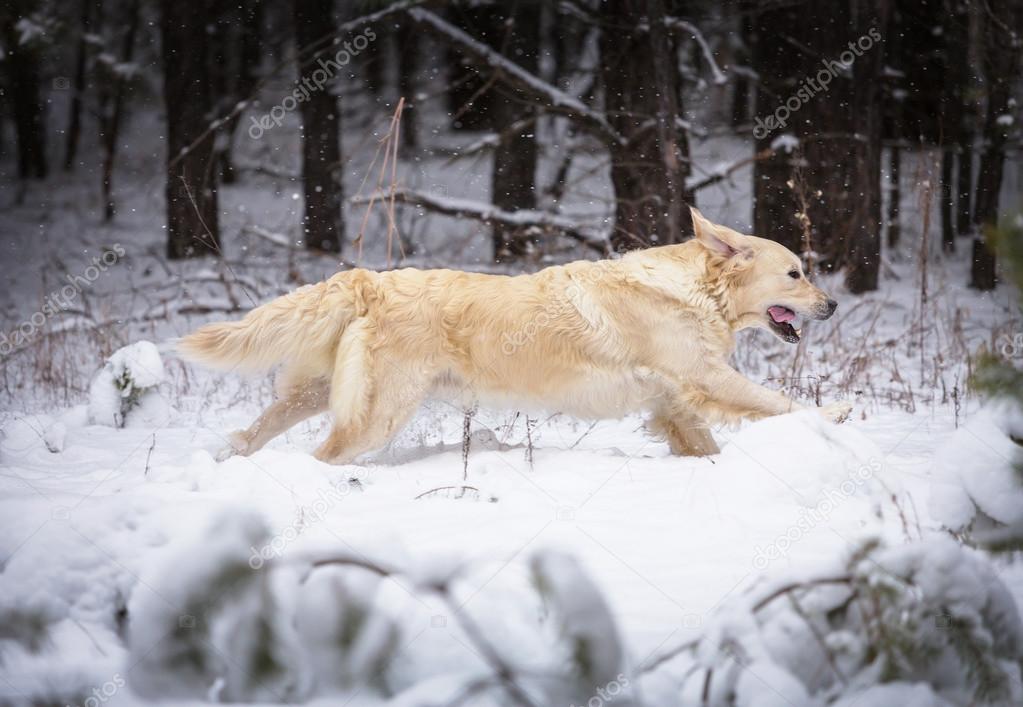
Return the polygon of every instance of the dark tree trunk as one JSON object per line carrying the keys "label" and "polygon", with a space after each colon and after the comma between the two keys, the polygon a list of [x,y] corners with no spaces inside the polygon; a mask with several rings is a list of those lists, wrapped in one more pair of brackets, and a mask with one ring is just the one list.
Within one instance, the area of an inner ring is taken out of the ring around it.
{"label": "dark tree trunk", "polygon": [[[749,121],[750,78],[745,73],[732,71],[733,89],[731,100],[731,125],[736,128],[746,125]],[[739,19],[740,30],[739,38],[733,49],[733,65],[746,65],[750,60],[750,47],[753,30],[752,13],[741,13]]]}
{"label": "dark tree trunk", "polygon": [[188,4],[173,0],[163,0],[161,18],[163,64],[164,68],[164,98],[168,125],[167,148],[167,177],[166,190],[168,235],[167,252],[169,258],[177,259],[219,252],[218,206],[213,134],[207,130],[212,117],[209,78],[206,61],[207,45],[207,15],[204,3]]}
{"label": "dark tree trunk", "polygon": [[954,180],[955,168],[953,151],[949,148],[942,148],[941,198],[940,209],[942,240],[942,250],[947,253],[955,253],[955,203]]}
{"label": "dark tree trunk", "polygon": [[402,148],[410,152],[416,151],[418,141],[417,132],[418,114],[415,102],[416,98],[417,72],[420,56],[419,35],[411,21],[402,18],[394,35],[397,43],[398,65],[398,80],[399,96],[405,98],[405,104],[402,115],[404,123],[401,129]]}
{"label": "dark tree trunk", "polygon": [[[535,137],[537,110],[531,103],[516,100],[516,96],[507,94],[507,89],[502,89],[507,104],[496,106],[495,118],[498,122],[499,142],[494,155],[492,179],[492,201],[499,208],[510,211],[536,208],[535,179],[538,151]],[[538,74],[539,65],[538,56],[540,36],[540,7],[526,2],[516,5],[505,24],[505,36],[499,38],[499,49],[507,56],[534,75]],[[521,230],[496,224],[492,227],[493,255],[495,263],[520,257],[528,253],[534,244],[529,234]]]}
{"label": "dark tree trunk", "polygon": [[964,128],[959,138],[960,150],[957,163],[957,183],[956,187],[957,195],[956,230],[959,236],[967,235],[970,231],[971,215],[971,203],[973,191],[973,134],[969,128]]}
{"label": "dark tree trunk", "polygon": [[[106,221],[112,220],[117,209],[113,197],[113,174],[119,134],[124,119],[127,87],[127,78],[117,75],[114,79],[115,83],[112,110],[109,116],[103,117],[103,142],[104,156],[102,178],[102,185],[104,204],[104,216]],[[128,9],[127,27],[124,35],[120,61],[125,64],[130,63],[133,58],[135,42],[139,20],[140,0],[131,0]]]}
{"label": "dark tree trunk", "polygon": [[[307,248],[340,253],[344,232],[342,210],[343,194],[341,182],[340,119],[340,102],[325,87],[320,90],[310,91],[308,99],[301,102],[304,205],[303,238]],[[325,28],[333,25],[333,0],[293,0],[296,50],[300,51],[322,37]],[[310,60],[315,61],[318,57],[314,55]]]}
{"label": "dark tree trunk", "polygon": [[[363,72],[367,89],[373,97],[378,99],[383,96],[386,85],[385,79],[388,61],[387,52],[391,22],[370,25],[374,33],[381,41],[371,43],[366,50],[360,52],[358,59],[363,68]],[[359,14],[357,10],[355,14]]]}
{"label": "dark tree trunk", "polygon": [[[263,57],[262,28],[264,9],[264,0],[245,0],[234,6],[232,11],[240,13],[240,26],[237,32],[232,33],[223,53],[231,66],[235,67],[230,94],[221,103],[219,113],[228,113],[239,101],[252,100],[258,85]],[[238,178],[233,159],[233,150],[239,125],[242,116],[239,112],[221,127],[222,136],[219,140],[218,159],[221,181],[225,184],[234,184]]]}
{"label": "dark tree trunk", "polygon": [[987,106],[983,131],[984,144],[981,155],[977,184],[973,224],[972,264],[970,286],[979,290],[993,290],[997,282],[995,254],[989,242],[989,234],[997,228],[999,194],[1002,182],[1005,147],[1011,127],[1009,121],[999,120],[1002,116],[1011,115],[1011,91],[1020,73],[1020,51],[1017,42],[1023,23],[1023,13],[1017,0],[989,0],[984,16],[985,28],[982,51],[985,77],[987,84]]}
{"label": "dark tree trunk", "polygon": [[887,63],[893,69],[884,85],[884,97],[887,110],[888,125],[882,127],[882,138],[890,139],[889,161],[888,202],[886,216],[887,240],[888,248],[893,250],[898,247],[901,237],[900,211],[901,207],[901,158],[905,143],[903,139],[903,124],[905,89],[905,76],[901,59],[901,27],[902,19],[897,2],[889,20],[890,29],[888,33],[886,52],[888,58]]}
{"label": "dark tree trunk", "polygon": [[65,171],[70,171],[73,167],[77,152],[77,148],[81,129],[81,117],[83,98],[86,87],[86,70],[88,58],[86,38],[90,31],[91,9],[94,3],[100,5],[96,0],[81,0],[80,26],[75,59],[75,71],[72,87],[73,93],[69,107],[68,126],[66,136],[64,162],[63,166]]}
{"label": "dark tree trunk", "polygon": [[808,33],[806,40],[819,56],[832,56],[836,47],[849,47],[838,56],[852,56],[851,78],[839,70],[828,90],[814,96],[802,110],[813,133],[806,137],[807,181],[811,189],[821,190],[821,199],[812,204],[809,215],[814,228],[814,242],[826,269],[844,268],[846,285],[853,294],[877,289],[880,261],[881,203],[881,103],[880,96],[884,50],[882,39],[887,30],[888,0],[847,0],[840,4],[809,4],[804,22]]}
{"label": "dark tree trunk", "polygon": [[[452,129],[458,130],[497,130],[499,126],[497,119],[499,108],[496,104],[497,95],[491,84],[489,75],[468,62],[457,48],[447,47],[445,51],[445,60],[449,68],[447,97]],[[500,50],[500,39],[506,34],[501,19],[505,11],[498,5],[484,5],[474,6],[453,4],[448,6],[448,19],[471,35]]]}
{"label": "dark tree trunk", "polygon": [[[759,76],[755,98],[754,150],[757,155],[770,148],[778,137],[786,132],[794,132],[788,124],[772,129],[769,120],[796,88],[796,76],[804,75],[800,69],[808,63],[789,43],[776,41],[800,23],[798,9],[783,7],[779,9],[758,10],[758,4],[751,1],[748,8],[752,68]],[[755,161],[753,171],[753,191],[754,201],[753,230],[756,235],[774,240],[797,253],[803,250],[801,227],[796,217],[801,208],[790,183],[793,178],[792,151],[780,146],[771,157]]]}
{"label": "dark tree trunk", "polygon": [[[662,21],[665,14],[662,0],[609,0],[603,5],[605,22],[617,30],[602,32],[600,40],[601,70],[607,119],[614,129],[625,138],[625,143],[611,143],[611,179],[615,196],[615,225],[611,238],[612,246],[618,251],[679,242],[692,235],[691,219],[683,199],[685,179],[689,171],[687,138],[677,122],[681,105],[676,89],[676,58]],[[641,25],[648,25],[649,31],[641,31]]]}
{"label": "dark tree trunk", "polygon": [[24,179],[33,178],[44,179],[48,172],[46,150],[46,105],[42,97],[41,79],[39,67],[39,49],[31,42],[21,43],[15,26],[19,19],[34,7],[34,3],[17,0],[0,10],[0,29],[3,33],[8,54],[5,61],[8,71],[9,105],[12,111],[16,129],[19,178]]}
{"label": "dark tree trunk", "polygon": [[968,0],[947,0],[950,6],[946,13],[949,39],[946,49],[948,65],[951,75],[949,83],[957,87],[951,99],[957,103],[954,112],[955,122],[950,126],[957,149],[955,230],[960,237],[970,232],[971,204],[973,189],[973,148],[976,114],[973,96],[974,72],[971,49],[971,13]]}
{"label": "dark tree trunk", "polygon": [[900,209],[901,193],[900,183],[901,174],[901,145],[893,142],[889,154],[889,197],[887,213],[888,244],[889,248],[894,249],[898,247],[901,236]]}

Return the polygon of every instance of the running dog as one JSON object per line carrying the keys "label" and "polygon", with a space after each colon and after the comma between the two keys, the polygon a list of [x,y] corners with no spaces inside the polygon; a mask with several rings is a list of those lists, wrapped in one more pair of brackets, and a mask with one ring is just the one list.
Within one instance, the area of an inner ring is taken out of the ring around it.
{"label": "running dog", "polygon": [[[790,344],[800,340],[795,318],[828,319],[838,304],[805,277],[799,257],[774,241],[742,234],[711,222],[693,209],[694,238],[686,242],[631,252],[612,260],[573,262],[514,277],[445,270],[345,271],[256,308],[239,321],[205,325],[178,343],[179,352],[187,359],[221,369],[255,373],[281,366],[276,380],[277,399],[247,430],[233,433],[227,454],[249,455],[304,418],[330,410],[334,428],[314,454],[320,460],[339,464],[386,445],[428,397],[441,397],[463,405],[498,405],[518,409],[559,411],[586,419],[615,418],[636,412],[650,412],[652,430],[665,438],[674,454],[701,456],[719,452],[708,425],[782,414],[804,408],[782,394],[746,379],[728,364],[736,332],[753,327],[766,329]],[[828,419],[841,423],[851,412],[850,404],[837,402],[818,409]]]}

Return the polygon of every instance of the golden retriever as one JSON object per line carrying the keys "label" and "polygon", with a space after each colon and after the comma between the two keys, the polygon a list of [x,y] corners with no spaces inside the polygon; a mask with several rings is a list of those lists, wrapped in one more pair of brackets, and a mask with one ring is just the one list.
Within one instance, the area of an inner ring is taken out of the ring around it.
{"label": "golden retriever", "polygon": [[[677,455],[709,455],[718,451],[707,425],[782,414],[804,406],[743,377],[727,364],[737,330],[763,327],[790,344],[800,340],[793,318],[828,319],[838,304],[806,279],[799,258],[777,242],[742,234],[710,222],[693,209],[695,238],[684,243],[631,252],[615,260],[573,262],[514,277],[445,270],[346,271],[260,306],[239,321],[205,325],[179,342],[179,351],[187,359],[224,369],[262,372],[280,364],[276,387],[278,398],[247,430],[234,433],[227,453],[250,454],[299,421],[328,409],[333,417],[333,429],[314,455],[319,459],[339,464],[381,447],[398,432],[427,397],[442,397],[464,405],[485,404],[563,412],[585,418],[614,418],[641,411],[652,413],[651,425]],[[852,407],[840,402],[820,408],[821,414],[838,423],[847,417]]]}

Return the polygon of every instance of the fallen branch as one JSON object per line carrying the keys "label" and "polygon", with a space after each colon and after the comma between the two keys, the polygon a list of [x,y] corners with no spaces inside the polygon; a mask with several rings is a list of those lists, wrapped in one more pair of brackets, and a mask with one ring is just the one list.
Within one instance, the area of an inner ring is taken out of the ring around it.
{"label": "fallen branch", "polygon": [[570,219],[559,215],[537,210],[505,211],[491,204],[463,199],[438,196],[406,189],[397,189],[392,192],[353,197],[349,203],[361,204],[392,197],[398,203],[415,206],[448,216],[473,219],[487,224],[499,224],[510,228],[521,229],[534,228],[570,238],[603,255],[610,254],[610,245],[605,235],[595,231],[591,232],[585,227]]}

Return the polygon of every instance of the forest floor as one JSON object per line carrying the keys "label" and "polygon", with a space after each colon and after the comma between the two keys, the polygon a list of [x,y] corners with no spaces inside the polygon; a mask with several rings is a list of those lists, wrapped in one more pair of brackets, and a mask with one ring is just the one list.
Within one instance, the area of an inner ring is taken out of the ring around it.
{"label": "forest floor", "polygon": [[[124,624],[139,603],[170,601],[160,581],[173,548],[195,541],[223,514],[242,508],[262,515],[284,554],[332,548],[412,568],[464,564],[457,592],[461,603],[513,664],[538,664],[549,652],[530,593],[529,559],[542,549],[559,548],[577,557],[602,590],[619,624],[630,667],[642,666],[672,647],[699,636],[722,608],[757,586],[826,569],[873,537],[894,545],[945,535],[948,518],[959,513],[964,472],[983,479],[989,468],[1009,466],[994,416],[965,391],[977,350],[1020,343],[1016,294],[1005,287],[984,295],[967,290],[964,258],[945,258],[921,246],[921,227],[907,227],[903,249],[887,252],[880,291],[854,298],[834,278],[823,281],[841,303],[835,319],[810,326],[803,344],[791,349],[762,334],[742,335],[735,363],[750,377],[808,400],[846,398],[856,406],[850,422],[831,427],[809,411],[716,431],[723,452],[708,460],[671,457],[665,444],[646,435],[640,417],[591,424],[556,414],[530,417],[513,411],[481,411],[473,421],[467,460],[463,456],[463,410],[429,403],[387,449],[343,468],[319,463],[309,454],[328,427],[323,417],[302,424],[250,457],[214,461],[229,431],[246,426],[270,398],[270,384],[193,370],[166,355],[165,418],[120,429],[86,424],[85,396],[91,377],[112,350],[136,340],[166,341],[209,319],[233,317],[262,299],[330,273],[338,262],[282,248],[245,232],[253,223],[277,232],[295,216],[294,185],[266,176],[223,190],[226,263],[166,264],[160,257],[162,234],[151,165],[160,156],[129,149],[126,159],[139,180],[124,179],[122,215],[112,227],[97,224],[94,187],[81,178],[59,176],[44,190],[32,185],[19,206],[10,183],[2,189],[5,259],[4,332],[29,319],[45,296],[117,243],[127,251],[23,348],[4,359],[0,451],[0,609],[38,610],[51,618],[48,639],[38,651],[9,646],[0,665],[0,701],[32,697],[71,700],[132,671]],[[484,663],[441,604],[389,579],[378,602],[401,621],[402,670],[389,678],[395,694],[435,677],[483,671]],[[416,231],[437,233],[408,264],[476,265],[483,230],[445,219],[421,220]],[[643,683],[650,704],[669,705],[682,691],[680,674],[662,671]],[[709,218],[742,225],[730,204],[749,198],[742,190],[709,194],[701,206]],[[706,163],[742,155],[742,141],[722,139],[697,146]],[[465,174],[490,174],[478,165],[455,169],[429,188],[454,193]],[[1023,568],[1004,562],[997,571],[1023,607]],[[997,503],[1000,488],[982,481],[968,490],[974,501]],[[350,705],[381,705],[381,695],[361,689],[345,693]],[[368,244],[364,263],[384,267],[383,243]],[[108,704],[133,704],[140,698],[120,689]],[[906,220],[918,215],[917,193],[907,195]],[[477,244],[452,263],[458,239]]]}

